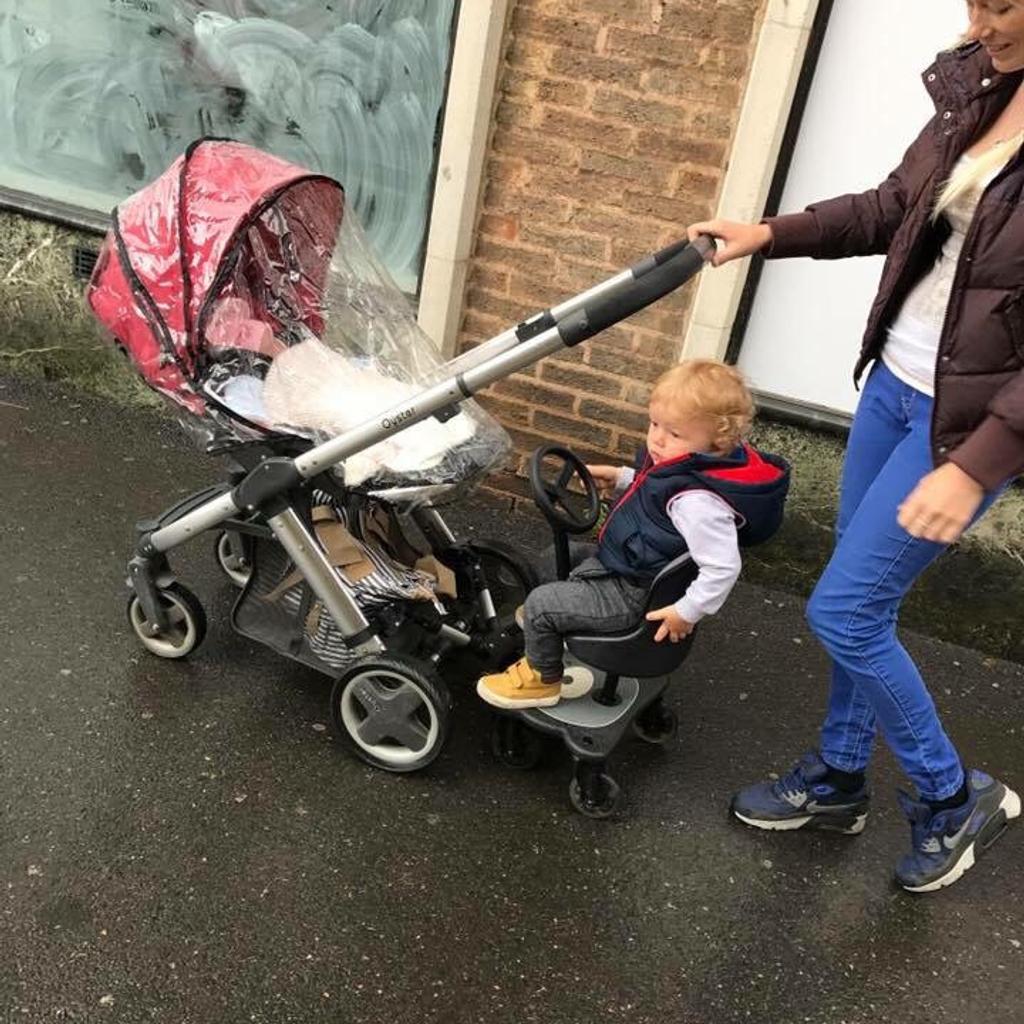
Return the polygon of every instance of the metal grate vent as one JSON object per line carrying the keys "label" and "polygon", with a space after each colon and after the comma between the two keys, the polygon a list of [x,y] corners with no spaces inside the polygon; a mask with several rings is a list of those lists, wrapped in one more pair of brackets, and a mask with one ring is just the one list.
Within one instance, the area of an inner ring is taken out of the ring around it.
{"label": "metal grate vent", "polygon": [[77,245],[73,250],[73,275],[80,280],[89,280],[98,260],[98,251]]}

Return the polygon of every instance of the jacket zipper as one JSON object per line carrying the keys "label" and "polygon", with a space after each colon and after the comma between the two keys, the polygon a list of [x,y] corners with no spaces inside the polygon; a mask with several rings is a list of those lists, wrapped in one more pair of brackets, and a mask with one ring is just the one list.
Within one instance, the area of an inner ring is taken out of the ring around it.
{"label": "jacket zipper", "polygon": [[[651,462],[650,466],[644,468],[637,472],[631,485],[611,510],[598,535],[598,541],[601,541],[612,519],[616,513],[635,493],[654,469],[681,462],[692,457],[692,452],[685,455],[658,463]],[[648,459],[652,458],[648,455]]]}
{"label": "jacket zipper", "polygon": [[[957,292],[957,286],[960,282],[963,266],[972,262],[971,250],[977,231],[978,209],[989,191],[1005,177],[1021,159],[1021,155],[1018,151],[988,184],[980,195],[960,252],[951,285],[949,300],[946,305],[936,355],[936,360],[933,378],[933,402],[929,436],[934,462],[934,454],[947,455],[946,451],[939,449],[936,436],[936,419],[935,412],[939,403],[940,382],[943,376],[941,372],[941,364],[946,355],[945,350],[948,346],[948,330],[951,304]],[[938,69],[944,89],[948,90],[948,83],[940,65]],[[960,153],[958,159],[962,158],[964,151]]]}
{"label": "jacket zipper", "polygon": [[948,329],[952,302],[958,293],[957,288],[961,278],[963,267],[971,263],[973,243],[977,233],[978,213],[981,205],[989,191],[1011,170],[1011,165],[1019,160],[1019,153],[1015,155],[986,186],[979,197],[958,258],[945,311],[936,354],[936,360],[933,381],[933,404],[929,435],[932,451],[945,456],[948,450],[938,446],[935,425],[936,421],[935,410],[938,406],[940,383],[942,378],[941,367],[943,360],[948,358],[944,350],[948,347]]}

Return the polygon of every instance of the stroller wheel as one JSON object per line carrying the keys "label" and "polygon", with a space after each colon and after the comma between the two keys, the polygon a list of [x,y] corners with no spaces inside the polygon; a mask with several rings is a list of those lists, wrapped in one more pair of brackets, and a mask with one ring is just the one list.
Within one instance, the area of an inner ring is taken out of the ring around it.
{"label": "stroller wheel", "polygon": [[528,593],[538,585],[539,579],[536,571],[526,558],[514,548],[497,540],[483,539],[470,544],[479,559],[498,618],[499,628],[513,626],[516,609],[523,604]]}
{"label": "stroller wheel", "polygon": [[432,671],[411,659],[385,654],[367,656],[353,663],[335,683],[331,696],[332,719],[339,737],[361,759],[374,766],[393,772],[409,772],[424,768],[438,756],[447,738],[452,701],[447,687]]}
{"label": "stroller wheel", "polygon": [[245,587],[251,575],[250,544],[243,535],[224,530],[218,533],[215,541],[214,552],[217,564],[232,584],[240,589]]}
{"label": "stroller wheel", "polygon": [[491,735],[492,752],[505,766],[517,769],[529,770],[537,766],[543,754],[544,748],[542,739],[537,732],[531,729],[518,719],[502,715],[495,717]]}
{"label": "stroller wheel", "polygon": [[197,648],[205,637],[207,625],[205,613],[200,602],[189,590],[177,583],[172,583],[158,592],[160,601],[167,610],[169,625],[164,632],[154,635],[149,632],[148,625],[141,603],[136,595],[132,595],[127,606],[128,621],[138,639],[148,651],[156,656],[169,659],[184,658]]}

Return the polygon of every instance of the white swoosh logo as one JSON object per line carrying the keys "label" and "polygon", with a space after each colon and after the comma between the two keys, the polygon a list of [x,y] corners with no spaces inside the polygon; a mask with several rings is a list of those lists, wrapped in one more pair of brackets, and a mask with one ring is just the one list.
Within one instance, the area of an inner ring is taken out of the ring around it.
{"label": "white swoosh logo", "polygon": [[857,802],[842,804],[819,804],[815,801],[809,801],[804,809],[810,812],[821,810],[827,812],[839,811],[837,812],[851,810],[858,806]]}
{"label": "white swoosh logo", "polygon": [[953,850],[966,832],[974,817],[974,811],[967,818],[963,825],[954,836],[944,836],[942,842],[947,850]]}

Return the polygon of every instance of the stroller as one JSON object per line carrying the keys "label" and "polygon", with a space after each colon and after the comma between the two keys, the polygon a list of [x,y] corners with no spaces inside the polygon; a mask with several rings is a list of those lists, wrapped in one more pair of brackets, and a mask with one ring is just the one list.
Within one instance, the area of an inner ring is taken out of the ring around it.
{"label": "stroller", "polygon": [[[156,656],[182,659],[200,646],[207,626],[201,603],[174,577],[167,552],[206,532],[213,533],[216,562],[240,591],[231,616],[237,631],[333,678],[331,716],[339,736],[358,758],[398,773],[424,768],[438,756],[446,740],[452,703],[446,679],[503,665],[522,651],[513,612],[538,580],[528,561],[501,542],[457,540],[438,509],[464,495],[507,456],[511,446],[503,429],[471,400],[480,389],[562,348],[577,345],[677,288],[697,272],[715,247],[710,239],[675,244],[590,290],[533,317],[446,364],[417,325],[406,300],[373,256],[338,183],[235,141],[200,139],[161,178],[120,205],[89,284],[87,303],[149,385],[172,402],[186,428],[210,454],[228,458],[228,476],[137,526],[137,546],[128,566],[128,620],[139,641]],[[562,480],[556,500],[572,502]]]}

